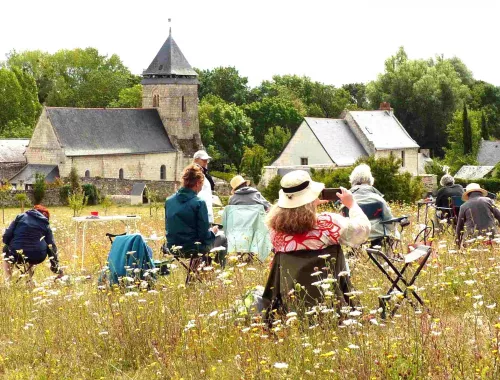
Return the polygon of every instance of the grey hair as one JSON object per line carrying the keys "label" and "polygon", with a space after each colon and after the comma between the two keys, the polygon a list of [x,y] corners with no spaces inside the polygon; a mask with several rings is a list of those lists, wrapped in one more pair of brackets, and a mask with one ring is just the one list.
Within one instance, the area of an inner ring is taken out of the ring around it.
{"label": "grey hair", "polygon": [[449,174],[446,174],[441,177],[440,184],[442,186],[450,186],[454,185],[455,182],[454,177]]}
{"label": "grey hair", "polygon": [[370,167],[366,164],[361,164],[359,165],[353,169],[349,178],[350,182],[352,186],[359,185],[367,184],[372,185],[374,184],[374,179],[371,173],[371,171]]}

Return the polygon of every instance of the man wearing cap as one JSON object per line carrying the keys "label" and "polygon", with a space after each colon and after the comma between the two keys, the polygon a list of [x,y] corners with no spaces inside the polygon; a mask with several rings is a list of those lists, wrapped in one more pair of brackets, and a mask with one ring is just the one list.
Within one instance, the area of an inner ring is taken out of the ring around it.
{"label": "man wearing cap", "polygon": [[498,232],[495,223],[495,219],[500,222],[500,210],[498,210],[491,199],[487,197],[487,191],[481,188],[479,184],[475,183],[470,183],[466,188],[462,198],[465,202],[460,208],[456,229],[457,241],[460,246],[464,240],[488,233],[494,234]]}
{"label": "man wearing cap", "polygon": [[256,205],[261,204],[267,212],[271,206],[269,202],[264,198],[258,190],[254,188],[249,186],[250,182],[244,179],[241,175],[237,175],[231,179],[230,183],[232,190],[232,195],[229,200],[228,205]]}
{"label": "man wearing cap", "polygon": [[208,164],[211,158],[205,150],[199,150],[194,154],[193,158],[193,162],[201,167],[202,170],[205,177],[202,189],[198,194],[198,196],[205,201],[208,211],[209,223],[214,223],[214,218],[212,204],[213,206],[212,192],[214,189],[214,182],[208,171]]}

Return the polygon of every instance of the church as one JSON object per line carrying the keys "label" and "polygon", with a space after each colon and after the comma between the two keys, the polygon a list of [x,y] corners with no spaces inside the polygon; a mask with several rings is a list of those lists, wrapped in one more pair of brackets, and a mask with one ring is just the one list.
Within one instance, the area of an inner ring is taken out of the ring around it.
{"label": "church", "polygon": [[72,168],[76,168],[80,177],[91,177],[178,182],[184,167],[191,162],[193,153],[203,147],[199,131],[198,108],[198,83],[197,74],[191,67],[173,38],[170,30],[169,36],[149,66],[142,74],[142,109],[44,107],[25,152],[26,165],[9,181],[18,188],[34,183],[35,172],[39,172],[51,178],[68,176]]}

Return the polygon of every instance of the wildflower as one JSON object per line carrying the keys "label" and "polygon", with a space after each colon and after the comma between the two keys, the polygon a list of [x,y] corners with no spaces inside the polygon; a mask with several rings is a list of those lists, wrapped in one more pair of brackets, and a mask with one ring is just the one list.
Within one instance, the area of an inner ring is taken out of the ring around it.
{"label": "wildflower", "polygon": [[470,286],[474,284],[476,281],[474,280],[465,280],[464,282],[465,284]]}
{"label": "wildflower", "polygon": [[225,247],[221,246],[217,247],[215,247],[210,250],[210,252],[215,252],[222,251],[226,250]]}
{"label": "wildflower", "polygon": [[322,255],[317,256],[322,259],[326,259],[331,256],[329,255],[331,254],[326,254]]}
{"label": "wildflower", "polygon": [[492,303],[494,304],[486,305],[486,308],[490,309],[494,309],[496,307],[496,303]]}
{"label": "wildflower", "polygon": [[344,276],[348,276],[349,274],[349,272],[347,271],[342,271],[338,273],[339,278],[340,277]]}
{"label": "wildflower", "polygon": [[323,274],[323,272],[321,271],[317,271],[313,273],[312,272],[311,276],[319,276]]}
{"label": "wildflower", "polygon": [[297,316],[297,313],[295,312],[290,312],[286,314],[287,319],[288,318]]}
{"label": "wildflower", "polygon": [[100,333],[99,331],[99,336],[102,336],[110,334],[106,331],[101,331]]}
{"label": "wildflower", "polygon": [[357,310],[355,310],[351,312],[350,311],[349,316],[353,316],[354,317],[358,316],[362,314],[361,311]]}
{"label": "wildflower", "polygon": [[323,283],[322,285],[321,283],[321,288],[325,290],[328,290],[331,286],[331,284],[327,283]]}
{"label": "wildflower", "polygon": [[360,347],[354,344],[349,344],[348,347],[350,349],[359,349]]}
{"label": "wildflower", "polygon": [[290,366],[286,363],[282,362],[278,362],[274,363],[274,368],[281,369],[286,369]]}

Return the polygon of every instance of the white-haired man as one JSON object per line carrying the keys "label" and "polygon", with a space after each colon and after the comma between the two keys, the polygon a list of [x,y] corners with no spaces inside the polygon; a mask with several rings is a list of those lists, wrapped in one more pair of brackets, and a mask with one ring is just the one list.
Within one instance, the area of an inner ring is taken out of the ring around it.
{"label": "white-haired man", "polygon": [[379,245],[385,236],[390,236],[399,240],[399,234],[394,224],[382,225],[380,221],[388,220],[393,218],[391,211],[381,193],[373,186],[374,182],[370,167],[365,164],[360,164],[353,169],[349,178],[352,187],[350,189],[354,198],[363,210],[365,205],[374,204],[380,204],[381,208],[376,215],[367,215],[371,223],[371,230],[369,238],[373,245]]}
{"label": "white-haired man", "polygon": [[208,209],[208,213],[209,223],[214,223],[213,204],[212,192],[214,189],[214,182],[212,178],[208,172],[208,164],[211,158],[205,150],[199,150],[194,154],[193,159],[193,163],[194,163],[201,167],[202,170],[205,177],[202,189],[198,194],[198,197],[204,200]]}
{"label": "white-haired man", "polygon": [[436,197],[436,201],[435,205],[439,208],[446,208],[450,207],[450,198],[454,196],[462,197],[464,190],[461,185],[455,183],[454,177],[449,174],[446,174],[441,177],[440,184],[442,186],[438,191]]}

